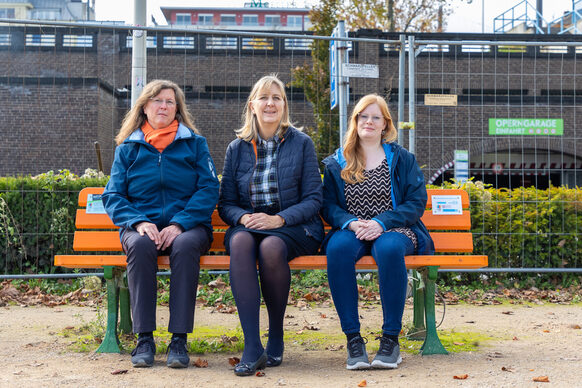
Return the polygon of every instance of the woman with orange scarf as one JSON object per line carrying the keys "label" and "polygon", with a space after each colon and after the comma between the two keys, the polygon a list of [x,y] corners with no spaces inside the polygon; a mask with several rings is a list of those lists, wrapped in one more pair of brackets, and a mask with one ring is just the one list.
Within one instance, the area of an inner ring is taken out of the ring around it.
{"label": "woman with orange scarf", "polygon": [[183,368],[188,366],[187,333],[192,332],[201,254],[208,250],[212,239],[211,215],[217,204],[219,183],[205,138],[199,135],[186,106],[184,92],[172,81],[156,80],[147,84],[133,108],[125,116],[119,133],[116,137],[117,147],[109,181],[103,195],[105,209],[115,224],[120,227],[120,238],[127,257],[127,276],[131,302],[134,333],[138,333],[138,343],[132,354],[133,367],[148,367],[154,364],[155,344],[152,333],[156,329],[157,269],[157,255],[169,254],[171,271],[168,332],[174,333],[168,350],[167,367]]}

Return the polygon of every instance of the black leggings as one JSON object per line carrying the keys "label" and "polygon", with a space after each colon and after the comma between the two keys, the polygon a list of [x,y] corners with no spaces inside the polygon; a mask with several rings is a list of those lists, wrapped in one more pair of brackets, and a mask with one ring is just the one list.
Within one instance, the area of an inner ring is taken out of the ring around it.
{"label": "black leggings", "polygon": [[[259,321],[261,290],[267,308],[269,320],[269,330],[267,348],[267,354],[276,357],[281,356],[283,352],[283,323],[290,286],[290,270],[287,258],[287,246],[281,238],[274,236],[254,234],[244,231],[239,231],[234,234],[230,240],[230,278],[232,291],[238,309],[241,325],[244,335],[245,346],[241,362],[252,362],[258,359],[264,351],[260,338]],[[259,269],[260,287],[257,275],[257,260]]]}

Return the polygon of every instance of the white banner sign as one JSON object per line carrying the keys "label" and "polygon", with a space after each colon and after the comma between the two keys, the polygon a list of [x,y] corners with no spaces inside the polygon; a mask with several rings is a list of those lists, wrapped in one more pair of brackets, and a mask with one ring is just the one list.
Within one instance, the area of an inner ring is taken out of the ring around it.
{"label": "white banner sign", "polygon": [[368,64],[360,64],[344,63],[342,67],[342,71],[343,71],[342,75],[345,77],[364,78],[379,78],[379,69],[378,65]]}

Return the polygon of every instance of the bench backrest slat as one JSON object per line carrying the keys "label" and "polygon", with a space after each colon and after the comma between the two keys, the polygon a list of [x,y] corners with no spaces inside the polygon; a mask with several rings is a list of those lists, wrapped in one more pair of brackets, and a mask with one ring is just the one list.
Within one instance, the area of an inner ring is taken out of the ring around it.
{"label": "bench backrest slat", "polygon": [[[422,218],[435,243],[436,251],[442,253],[459,252],[472,252],[473,248],[472,236],[470,232],[458,232],[462,231],[470,231],[471,221],[469,208],[469,198],[466,191],[455,189],[429,189],[427,208]],[[83,208],[77,210],[76,223],[76,228],[80,229],[75,233],[73,248],[77,251],[122,252],[117,228],[106,214],[87,214]],[[461,195],[463,213],[458,215],[434,215],[431,210],[432,202],[432,195]],[[210,252],[224,252],[223,240],[225,231],[228,227],[220,218],[216,209],[212,216],[212,224],[214,228],[214,240]],[[79,207],[86,206],[88,194],[99,194],[103,193],[103,188],[84,188],[79,195]]]}

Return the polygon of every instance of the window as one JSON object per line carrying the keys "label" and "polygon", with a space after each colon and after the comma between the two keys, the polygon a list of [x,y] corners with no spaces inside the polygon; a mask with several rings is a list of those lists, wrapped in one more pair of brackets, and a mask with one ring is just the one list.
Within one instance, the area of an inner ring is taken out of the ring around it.
{"label": "window", "polygon": [[176,14],[176,20],[175,24],[178,25],[191,25],[191,14],[187,13],[180,13]]}
{"label": "window", "polygon": [[198,14],[198,24],[201,25],[213,25],[213,15],[211,14]]}
{"label": "window", "polygon": [[265,25],[268,26],[280,26],[281,24],[280,16],[278,15],[266,15],[265,18]]}
{"label": "window", "polygon": [[303,39],[287,38],[289,39],[285,39],[285,49],[288,50],[310,50],[312,41],[311,39]]}
{"label": "window", "polygon": [[220,24],[223,25],[236,25],[236,16],[234,15],[229,15],[224,14],[220,15]]}
{"label": "window", "polygon": [[302,16],[298,15],[290,15],[288,16],[287,17],[287,27],[291,27],[299,29],[299,30],[302,29]]}
{"label": "window", "polygon": [[258,19],[258,15],[243,15],[243,25],[248,26],[258,26],[259,24]]}
{"label": "window", "polygon": [[163,36],[163,48],[180,49],[194,49],[194,37],[190,36]]}
{"label": "window", "polygon": [[[156,48],[157,46],[157,36],[147,36],[146,44],[146,48]],[[126,47],[128,48],[132,48],[133,46],[133,37],[129,34],[126,38]]]}
{"label": "window", "polygon": [[210,36],[206,38],[206,49],[237,49],[237,37],[218,36]]}
{"label": "window", "polygon": [[39,10],[32,10],[32,19],[41,20],[57,20],[61,19],[60,16],[61,14],[59,9],[41,9]]}
{"label": "window", "polygon": [[0,46],[10,46],[11,44],[11,34],[0,34]]}
{"label": "window", "polygon": [[26,34],[26,46],[49,47],[55,46],[55,34]]}
{"label": "window", "polygon": [[93,47],[93,35],[74,35],[64,34],[63,37],[63,47]]}
{"label": "window", "polygon": [[15,9],[13,8],[0,8],[0,18],[15,18]]}

